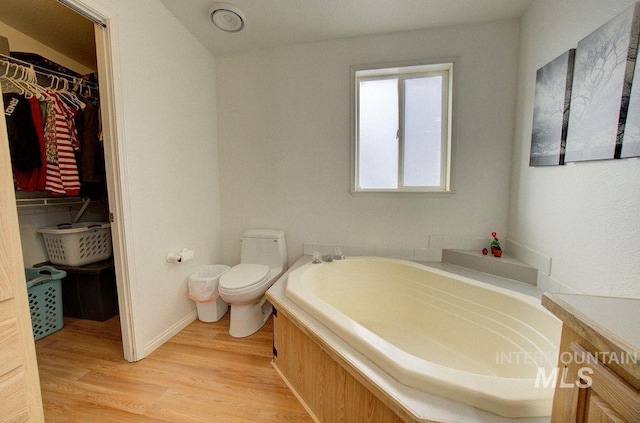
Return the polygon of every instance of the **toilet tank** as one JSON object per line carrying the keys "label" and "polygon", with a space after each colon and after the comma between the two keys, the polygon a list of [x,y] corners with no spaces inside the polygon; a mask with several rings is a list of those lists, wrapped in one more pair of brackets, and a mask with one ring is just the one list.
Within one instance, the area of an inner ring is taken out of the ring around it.
{"label": "toilet tank", "polygon": [[260,264],[268,265],[271,268],[280,268],[284,271],[287,267],[287,253],[284,232],[279,230],[255,229],[247,231],[243,234],[241,248],[241,263]]}

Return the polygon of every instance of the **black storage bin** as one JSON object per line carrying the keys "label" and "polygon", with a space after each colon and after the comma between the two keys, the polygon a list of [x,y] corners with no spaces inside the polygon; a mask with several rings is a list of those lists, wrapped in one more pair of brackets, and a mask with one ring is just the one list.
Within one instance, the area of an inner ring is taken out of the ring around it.
{"label": "black storage bin", "polygon": [[[82,266],[72,266],[56,265],[56,268],[67,272],[67,276],[62,279],[63,316],[99,321],[106,321],[118,313],[118,307],[114,268],[112,259],[108,259]],[[40,266],[48,263],[43,263],[35,266]]]}

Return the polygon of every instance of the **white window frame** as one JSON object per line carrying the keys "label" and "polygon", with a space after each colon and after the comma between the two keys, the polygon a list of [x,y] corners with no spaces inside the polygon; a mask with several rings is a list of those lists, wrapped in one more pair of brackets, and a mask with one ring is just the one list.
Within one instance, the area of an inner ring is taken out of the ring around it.
{"label": "white window frame", "polygon": [[[436,63],[426,62],[385,65],[369,65],[353,67],[351,71],[352,87],[352,131],[351,162],[352,166],[351,177],[351,193],[424,193],[451,192],[451,143],[453,88],[453,72],[454,64],[453,60],[444,60]],[[403,102],[403,90],[399,90],[399,117],[398,146],[399,150],[398,161],[398,188],[360,188],[359,176],[359,82],[369,79],[398,78],[401,85],[403,80],[414,76],[443,76],[442,106],[441,165],[440,185],[434,186],[403,186],[403,153],[404,149],[403,128],[404,117]]]}

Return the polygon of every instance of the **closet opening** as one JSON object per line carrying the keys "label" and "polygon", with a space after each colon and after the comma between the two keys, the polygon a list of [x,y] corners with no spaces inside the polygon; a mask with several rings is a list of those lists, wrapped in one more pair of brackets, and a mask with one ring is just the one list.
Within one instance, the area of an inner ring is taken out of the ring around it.
{"label": "closet opening", "polygon": [[[4,5],[0,23],[0,79],[4,103],[13,172],[21,242],[25,269],[49,265],[68,273],[62,281],[62,314],[76,327],[81,327],[85,321],[90,331],[100,331],[100,322],[121,327],[123,355],[127,361],[136,361],[128,308],[128,286],[122,279],[122,262],[117,259],[123,251],[117,236],[112,236],[114,222],[120,215],[116,206],[120,203],[113,181],[119,182],[110,162],[118,164],[113,151],[113,104],[110,81],[103,83],[102,71],[111,77],[108,35],[108,27],[81,16],[83,5],[73,0],[74,10],[54,0],[25,0]],[[98,225],[108,233],[108,246],[104,246],[106,237],[103,230],[96,244],[95,229]],[[82,230],[87,230],[87,240],[83,240]]]}

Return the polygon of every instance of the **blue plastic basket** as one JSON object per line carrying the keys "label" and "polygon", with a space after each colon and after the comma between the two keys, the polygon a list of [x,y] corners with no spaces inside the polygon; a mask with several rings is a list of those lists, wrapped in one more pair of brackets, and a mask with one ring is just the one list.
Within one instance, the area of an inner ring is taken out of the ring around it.
{"label": "blue plastic basket", "polygon": [[61,279],[66,276],[66,272],[50,266],[43,266],[38,268],[26,268],[25,271],[27,283],[28,296],[34,339],[37,340],[63,328],[63,319]]}

